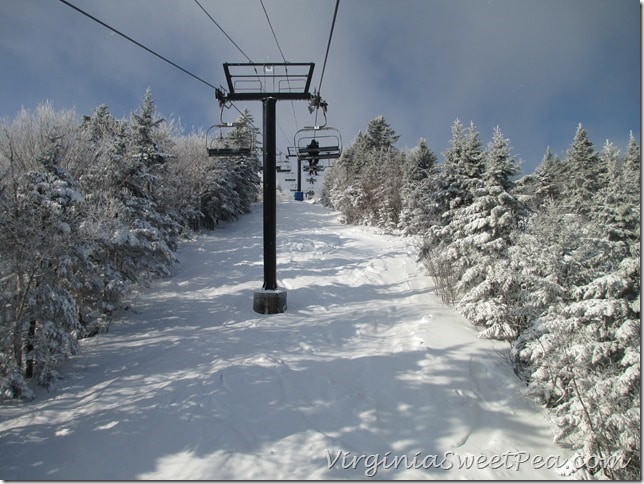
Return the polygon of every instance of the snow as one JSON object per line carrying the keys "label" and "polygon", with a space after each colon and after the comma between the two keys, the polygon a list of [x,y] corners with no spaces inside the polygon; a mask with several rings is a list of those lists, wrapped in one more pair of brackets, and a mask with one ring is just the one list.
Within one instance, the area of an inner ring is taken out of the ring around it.
{"label": "snow", "polygon": [[0,408],[0,478],[29,480],[204,479],[559,479],[569,452],[552,442],[552,426],[543,410],[530,401],[507,360],[508,344],[477,338],[477,331],[434,295],[432,283],[415,259],[414,239],[381,234],[374,228],[341,225],[338,213],[312,203],[283,200],[278,204],[278,285],[287,290],[288,308],[284,314],[261,315],[252,311],[253,292],[263,285],[261,205],[234,223],[181,245],[177,254],[181,262],[174,276],[160,281],[136,295],[129,310],[103,334],[82,342],[83,352],[61,368],[62,379],[49,390],[37,389],[35,401],[25,404],[7,404]]}

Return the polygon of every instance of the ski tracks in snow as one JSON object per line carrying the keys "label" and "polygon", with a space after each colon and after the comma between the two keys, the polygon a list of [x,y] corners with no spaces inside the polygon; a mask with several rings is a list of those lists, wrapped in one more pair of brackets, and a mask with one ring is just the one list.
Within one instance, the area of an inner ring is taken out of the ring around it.
{"label": "ski tracks in snow", "polygon": [[[155,284],[136,298],[136,312],[129,312],[96,342],[85,342],[86,352],[63,369],[67,376],[49,393],[40,391],[36,402],[4,409],[0,427],[0,478],[11,479],[365,479],[365,456],[428,456],[491,456],[517,450],[541,455],[563,452],[550,441],[549,425],[543,414],[523,398],[521,386],[502,355],[508,350],[500,343],[477,339],[476,331],[433,295],[431,282],[416,262],[413,239],[384,235],[374,228],[339,225],[337,213],[303,201],[278,203],[278,282],[288,290],[287,312],[277,315],[258,315],[252,311],[252,291],[262,285],[261,205],[239,221],[183,245],[178,254],[182,262],[175,276]],[[559,477],[552,469],[460,468],[397,466],[379,469],[373,477],[411,479],[534,479]],[[331,465],[330,456],[347,456]]]}

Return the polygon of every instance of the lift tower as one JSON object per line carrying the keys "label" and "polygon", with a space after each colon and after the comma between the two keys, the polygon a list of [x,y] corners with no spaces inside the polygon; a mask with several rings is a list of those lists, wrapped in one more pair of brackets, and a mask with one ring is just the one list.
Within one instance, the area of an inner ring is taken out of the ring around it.
{"label": "lift tower", "polygon": [[309,89],[315,63],[223,63],[229,93],[216,89],[216,99],[223,105],[230,101],[262,101],[263,105],[263,228],[264,250],[264,282],[262,288],[254,291],[253,310],[263,314],[283,313],[286,309],[286,290],[277,287],[276,266],[276,101],[281,100],[310,100],[311,96]]}

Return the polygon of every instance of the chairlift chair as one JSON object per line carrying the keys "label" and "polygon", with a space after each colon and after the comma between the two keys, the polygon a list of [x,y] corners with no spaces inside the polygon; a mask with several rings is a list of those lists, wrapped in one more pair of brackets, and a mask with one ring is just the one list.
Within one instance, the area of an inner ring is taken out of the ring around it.
{"label": "chairlift chair", "polygon": [[304,166],[302,168],[302,172],[309,173],[313,171],[317,173],[314,174],[318,174],[318,172],[322,172],[325,170],[325,166],[321,165],[317,165],[313,166],[309,164],[310,165]]}
{"label": "chairlift chair", "polygon": [[[240,123],[222,123],[211,126],[206,133],[207,152],[210,157],[226,157],[239,156],[246,157],[252,155],[254,148],[254,134],[248,129],[241,130],[238,128],[245,127]],[[242,136],[236,139],[230,136],[237,130]]]}
{"label": "chairlift chair", "polygon": [[[304,127],[297,131],[294,138],[295,150],[298,159],[303,161],[339,159],[342,153],[342,139],[339,131],[335,128],[323,126]],[[313,145],[317,142],[317,146]]]}

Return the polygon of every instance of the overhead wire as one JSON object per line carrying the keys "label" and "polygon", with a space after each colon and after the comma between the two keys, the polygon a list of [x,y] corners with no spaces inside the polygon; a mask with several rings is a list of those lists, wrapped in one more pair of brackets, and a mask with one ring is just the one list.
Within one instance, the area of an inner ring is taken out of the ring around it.
{"label": "overhead wire", "polygon": [[[266,8],[264,4],[263,0],[260,0],[260,3],[264,12],[266,18],[274,39],[276,43],[281,56],[284,63],[288,64],[277,37]],[[299,128],[293,100],[290,101],[295,124],[297,131]],[[290,141],[286,135],[280,124],[280,129],[286,140],[290,145]],[[285,66],[285,70],[288,75],[288,66]],[[290,90],[290,82],[287,77],[287,81]]]}
{"label": "overhead wire", "polygon": [[237,44],[226,32],[204,7],[200,4],[198,0],[193,0],[209,18],[240,52],[248,61],[249,63],[253,62],[246,54]]}
{"label": "overhead wire", "polygon": [[[59,0],[60,2],[104,27],[174,67],[189,76],[209,87],[216,90],[216,86],[188,70],[115,28],[66,0]],[[250,63],[253,63],[250,58],[226,32],[205,8],[201,4],[198,0],[194,0],[198,6]],[[318,89],[318,94],[320,91],[327,61],[339,4],[339,0],[336,0],[336,4],[324,61]],[[288,64],[280,45],[266,9],[262,0],[259,0],[263,9],[273,36],[283,60],[285,64]],[[247,119],[240,109],[232,103],[231,104],[241,116]],[[291,103],[296,127],[298,126],[297,120],[293,103]],[[282,131],[286,139],[286,134]]]}
{"label": "overhead wire", "polygon": [[[62,3],[73,9],[97,23],[120,36],[151,54],[157,57],[186,74],[211,88],[217,90],[216,86],[196,75],[148,47],[139,42],[103,21],[80,8],[65,0],[58,0]],[[250,62],[252,62],[241,50],[205,10],[204,11],[211,19],[225,34]],[[234,107],[244,119],[249,119],[232,103],[230,104]],[[257,129],[251,121],[250,125]],[[199,4],[197,0],[194,1]]]}
{"label": "overhead wire", "polygon": [[207,86],[212,88],[217,89],[214,85],[203,79],[151,49],[111,26],[85,11],[65,0],[59,0],[59,1],[108,29],[157,57]]}
{"label": "overhead wire", "polygon": [[[321,74],[317,92],[318,96],[320,96],[321,88],[327,62],[335,24],[340,0],[336,0],[332,22],[324,60]],[[316,109],[315,114],[315,120],[314,122],[317,126],[318,109]],[[325,115],[325,125],[326,123],[326,113]]]}
{"label": "overhead wire", "polygon": [[[200,4],[198,0],[194,0],[195,2],[201,9],[219,29],[231,42],[240,52],[248,61],[251,65],[253,62],[250,58],[234,41],[223,29],[219,24],[205,8]],[[259,77],[259,73],[257,71],[254,67],[255,74]]]}
{"label": "overhead wire", "polygon": [[264,5],[263,0],[260,0],[260,3],[264,12],[265,16],[267,20],[274,39],[277,45],[279,51],[284,62],[285,63],[287,62],[278,40],[274,29],[271,22],[267,11]]}
{"label": "overhead wire", "polygon": [[[248,61],[250,63],[254,63],[251,59],[232,38],[204,7],[202,5],[198,0],[194,0],[194,1],[204,13],[216,26],[224,35],[237,49]],[[247,117],[231,100],[228,104],[236,110],[240,114],[242,118],[250,122],[250,124],[257,132],[262,133]]]}
{"label": "overhead wire", "polygon": [[318,87],[318,94],[320,93],[322,82],[324,75],[327,61],[334,29],[335,24],[340,0],[336,0],[333,18],[328,41],[322,70]]}

